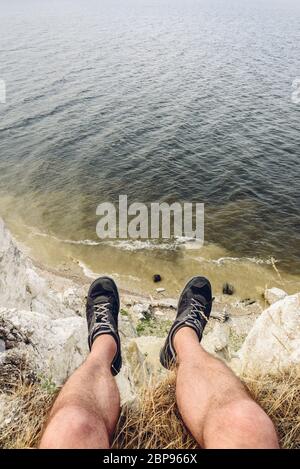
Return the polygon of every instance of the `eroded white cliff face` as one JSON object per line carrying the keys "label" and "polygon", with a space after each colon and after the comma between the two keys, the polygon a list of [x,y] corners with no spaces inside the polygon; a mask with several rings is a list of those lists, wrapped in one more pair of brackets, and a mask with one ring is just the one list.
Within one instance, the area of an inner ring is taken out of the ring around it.
{"label": "eroded white cliff face", "polygon": [[[9,363],[13,360],[27,363],[29,368],[37,375],[46,375],[57,384],[62,384],[66,379],[82,362],[87,353],[87,330],[86,321],[81,316],[84,304],[84,297],[81,291],[82,287],[77,285],[66,279],[59,279],[59,283],[49,274],[43,274],[19,248],[0,218],[0,335],[2,347],[0,354],[0,367],[9,367]],[[52,283],[61,286],[57,289],[53,290]]]}
{"label": "eroded white cliff face", "polygon": [[17,353],[22,354],[30,367],[35,371],[37,375],[46,375],[54,383],[58,385],[62,384],[65,380],[82,362],[88,352],[87,341],[87,329],[86,322],[82,317],[74,316],[52,320],[49,316],[35,312],[23,310],[0,308],[0,328],[1,334],[4,338],[8,348],[5,353],[7,359],[11,353]]}
{"label": "eroded white cliff face", "polygon": [[[83,282],[78,284],[67,278],[40,269],[22,252],[0,218],[0,372],[3,378],[0,382],[0,386],[4,387],[9,386],[10,376],[19,371],[24,378],[28,375],[30,379],[48,380],[57,385],[62,385],[71,374],[82,364],[88,353],[87,337],[88,333],[85,315],[85,298],[88,286]],[[122,402],[129,401],[135,398],[135,389],[129,366],[126,363],[117,379],[120,388]],[[134,329],[129,322],[120,318],[121,334],[124,342],[134,336]]]}
{"label": "eroded white cliff face", "polygon": [[[0,306],[10,308],[18,308],[33,311],[50,316],[52,318],[58,318],[71,316],[75,314],[81,314],[83,306],[84,294],[84,290],[73,282],[65,278],[60,278],[49,273],[43,272],[33,264],[31,260],[20,250],[4,223],[0,217]],[[54,284],[57,288],[52,288]]]}

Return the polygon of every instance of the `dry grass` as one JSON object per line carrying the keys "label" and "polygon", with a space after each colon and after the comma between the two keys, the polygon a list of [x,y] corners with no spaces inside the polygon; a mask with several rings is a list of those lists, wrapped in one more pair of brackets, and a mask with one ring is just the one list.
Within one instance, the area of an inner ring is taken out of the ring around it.
{"label": "dry grass", "polygon": [[20,385],[10,394],[5,396],[5,416],[4,421],[0,426],[0,448],[4,448],[11,449],[16,448],[20,449],[25,448],[33,448],[37,446],[41,434],[42,428],[58,392],[52,392],[38,384],[28,385]]}
{"label": "dry grass", "polygon": [[[155,388],[144,389],[137,408],[124,407],[117,431],[114,447],[128,449],[141,448],[152,449],[161,448],[165,449],[169,448],[190,449],[197,448],[197,444],[188,432],[181,419],[175,403],[175,379],[174,375]],[[300,448],[300,372],[289,374],[285,374],[276,378],[269,376],[258,379],[242,378],[250,394],[261,406],[272,419],[277,429],[282,448]]]}
{"label": "dry grass", "polygon": [[281,447],[287,449],[300,449],[300,376],[299,369],[289,374],[285,374],[275,379],[272,377],[265,377],[261,379],[252,379],[245,377],[244,382],[254,400],[260,404],[273,421],[277,429]]}
{"label": "dry grass", "polygon": [[178,412],[175,402],[175,375],[171,374],[169,378],[159,385],[148,388],[142,389],[137,403],[133,406],[123,406],[122,413],[119,422],[113,447],[125,449],[136,449],[140,448],[149,449],[155,449],[159,448],[168,449],[181,448],[190,449],[198,447],[196,443],[185,428]]}
{"label": "dry grass", "polygon": [[[196,443],[185,428],[178,413],[175,403],[175,389],[174,376],[170,375],[169,379],[155,387],[144,389],[134,406],[124,406],[118,426],[114,443],[115,448],[135,449],[140,448],[154,449],[159,448],[169,448],[188,449],[197,447]],[[271,417],[277,428],[282,448],[300,448],[300,373],[289,375],[285,374],[279,378],[269,377],[258,379],[245,378],[244,381],[250,392]],[[8,396],[7,406],[12,405],[15,411],[13,418],[0,429],[0,448],[31,448],[37,445],[44,422],[57,394],[38,385],[21,385]]]}

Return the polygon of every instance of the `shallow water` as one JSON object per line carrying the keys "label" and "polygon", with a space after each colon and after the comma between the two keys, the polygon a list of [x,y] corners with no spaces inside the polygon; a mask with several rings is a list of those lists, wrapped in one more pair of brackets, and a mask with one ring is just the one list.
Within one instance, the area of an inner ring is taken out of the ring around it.
{"label": "shallow water", "polygon": [[[273,276],[273,270],[263,263],[275,256],[283,276],[295,275],[296,283],[300,272],[299,247],[300,208],[299,197],[300,104],[292,103],[292,82],[299,74],[300,32],[300,3],[295,0],[270,0],[242,2],[238,0],[157,0],[73,1],[1,0],[0,77],[7,82],[7,104],[0,104],[0,214],[14,225],[18,220],[18,235],[29,241],[26,225],[31,227],[30,244],[37,254],[41,251],[59,263],[69,256],[77,258],[94,270],[150,279],[154,269],[161,269],[170,284],[178,285],[175,277],[186,277],[197,270],[241,283],[249,282],[249,271],[238,272],[237,262],[228,260],[224,275],[218,270],[213,273],[196,259],[208,259],[214,267],[219,257],[240,258],[251,268],[258,266],[252,275],[256,288]],[[128,194],[129,202],[176,201],[204,202],[206,210],[205,238],[207,245],[202,251],[190,253],[171,249],[156,250],[146,243],[136,252],[136,245],[117,246],[73,245],[37,235],[43,233],[62,240],[96,241],[96,206],[103,201],[117,201],[119,194]],[[47,251],[54,242],[52,257]],[[248,258],[261,260],[257,265]]]}

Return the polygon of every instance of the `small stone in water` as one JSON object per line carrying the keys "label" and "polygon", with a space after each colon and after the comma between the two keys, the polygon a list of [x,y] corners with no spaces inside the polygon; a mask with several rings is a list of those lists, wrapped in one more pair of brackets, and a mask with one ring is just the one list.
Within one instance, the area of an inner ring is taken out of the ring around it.
{"label": "small stone in water", "polygon": [[235,290],[234,286],[228,283],[225,283],[223,286],[223,294],[229,295],[233,295],[235,291]]}
{"label": "small stone in water", "polygon": [[245,298],[247,299],[242,299],[241,302],[242,303],[246,306],[249,306],[257,302],[256,301],[256,300],[249,298]]}
{"label": "small stone in water", "polygon": [[162,279],[161,275],[157,274],[153,275],[153,281],[156,283],[161,281]]}

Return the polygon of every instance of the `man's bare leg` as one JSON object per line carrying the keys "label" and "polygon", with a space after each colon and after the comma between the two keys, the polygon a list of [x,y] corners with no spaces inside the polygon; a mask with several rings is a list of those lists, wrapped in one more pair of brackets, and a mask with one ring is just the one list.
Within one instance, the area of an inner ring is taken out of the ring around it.
{"label": "man's bare leg", "polygon": [[262,409],[251,399],[240,381],[226,365],[206,352],[202,347],[194,330],[189,327],[183,327],[176,332],[173,341],[177,356],[178,369],[177,378],[177,388],[176,393],[179,410],[186,425],[202,448],[279,448],[278,439],[272,422]]}
{"label": "man's bare leg", "polygon": [[53,449],[78,448],[86,449],[99,448],[109,448],[114,430],[119,416],[120,408],[120,401],[118,389],[111,372],[111,365],[116,352],[116,343],[113,337],[109,335],[100,335],[93,343],[92,350],[84,364],[72,375],[63,388],[53,407],[48,424],[41,441],[40,448],[44,449],[49,448]]}

